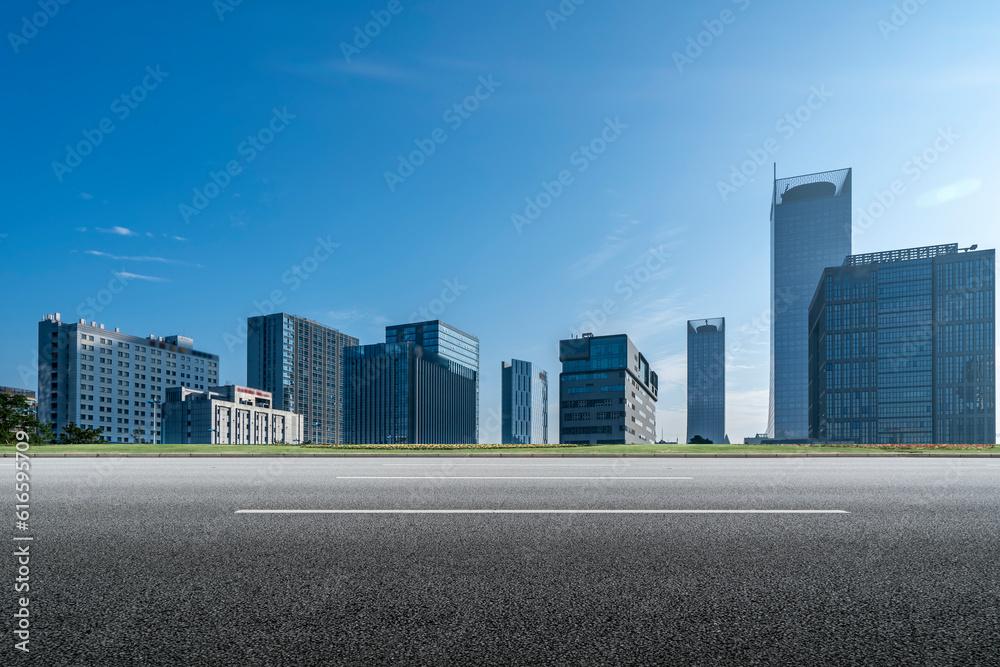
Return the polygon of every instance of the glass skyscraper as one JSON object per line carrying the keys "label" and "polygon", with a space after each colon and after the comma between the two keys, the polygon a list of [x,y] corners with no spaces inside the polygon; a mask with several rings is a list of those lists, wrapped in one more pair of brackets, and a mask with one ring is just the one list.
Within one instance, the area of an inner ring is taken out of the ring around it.
{"label": "glass skyscraper", "polygon": [[825,270],[810,308],[810,436],[822,440],[867,443],[995,443],[995,251],[960,251],[957,243],[851,256],[840,266]]}
{"label": "glass skyscraper", "polygon": [[562,366],[560,377],[560,442],[566,444],[638,444],[655,443],[655,406],[658,396],[658,375],[650,369],[646,359],[626,335],[594,336],[588,333],[580,337],[560,341],[560,359]]}
{"label": "glass skyscraper", "polygon": [[841,264],[852,251],[851,237],[852,223],[851,168],[777,180],[774,181],[771,212],[771,248],[770,389],[767,433],[769,437],[781,440],[806,439],[809,431],[809,366],[809,304],[824,268]]}
{"label": "glass skyscraper", "polygon": [[344,440],[345,413],[344,408],[344,348],[358,345],[359,340],[317,322],[285,313],[248,317],[247,382],[249,387],[272,393],[274,408],[290,411],[302,416],[304,437],[315,444],[342,444]]}
{"label": "glass skyscraper", "polygon": [[386,326],[386,343],[403,342],[413,342],[428,351],[468,368],[474,373],[475,385],[475,437],[470,442],[478,442],[479,420],[479,339],[439,320],[428,321],[390,326]]}
{"label": "glass skyscraper", "polygon": [[687,322],[687,442],[697,435],[710,440],[717,445],[725,442],[725,318],[694,320]]}
{"label": "glass skyscraper", "polygon": [[411,341],[404,341],[347,348],[346,354],[346,409],[347,413],[346,440],[349,444],[467,444],[476,442],[476,395],[477,373],[466,366],[422,347]]}
{"label": "glass skyscraper", "polygon": [[548,444],[548,375],[543,371],[535,370],[532,363],[515,359],[508,363],[502,362],[502,444]]}

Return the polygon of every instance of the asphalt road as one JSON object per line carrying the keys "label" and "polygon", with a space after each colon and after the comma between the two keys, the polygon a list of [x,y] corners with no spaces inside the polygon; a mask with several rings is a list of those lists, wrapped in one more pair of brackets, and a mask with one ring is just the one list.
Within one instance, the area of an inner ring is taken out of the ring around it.
{"label": "asphalt road", "polygon": [[[528,664],[619,665],[1000,665],[1000,463],[974,459],[565,459],[353,459],[45,459],[31,463],[31,656],[14,651],[12,633],[5,631],[0,663],[52,665],[317,665],[325,664],[502,665]],[[242,510],[808,510],[843,513],[237,513]],[[7,629],[15,606],[15,559],[8,555],[0,569]],[[15,471],[7,459],[0,476],[10,479]]]}

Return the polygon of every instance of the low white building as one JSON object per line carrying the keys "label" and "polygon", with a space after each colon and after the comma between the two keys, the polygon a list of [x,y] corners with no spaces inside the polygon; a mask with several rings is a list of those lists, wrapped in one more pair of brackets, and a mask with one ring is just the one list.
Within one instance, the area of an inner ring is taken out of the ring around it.
{"label": "low white building", "polygon": [[261,390],[230,385],[199,391],[183,387],[167,388],[163,409],[163,442],[170,444],[274,444],[278,443],[297,444],[303,441],[303,424],[299,414],[272,408],[272,393]]}

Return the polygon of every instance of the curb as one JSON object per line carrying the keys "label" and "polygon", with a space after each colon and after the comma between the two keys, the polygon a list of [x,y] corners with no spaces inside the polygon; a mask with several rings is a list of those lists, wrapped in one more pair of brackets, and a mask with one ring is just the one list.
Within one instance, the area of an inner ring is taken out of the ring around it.
{"label": "curb", "polygon": [[[382,452],[369,454],[345,452],[317,453],[119,453],[108,452],[88,453],[53,453],[47,452],[33,453],[29,451],[28,455],[30,459],[49,458],[310,458],[499,458],[656,458],[679,459],[755,459],[796,458],[982,458],[987,459],[1000,458],[1000,453],[969,452],[939,453],[862,452],[854,453],[827,453],[819,452],[797,453],[731,453],[709,454],[659,453],[507,453],[473,452],[440,453],[436,452]],[[0,458],[14,458],[17,454],[4,452]]]}

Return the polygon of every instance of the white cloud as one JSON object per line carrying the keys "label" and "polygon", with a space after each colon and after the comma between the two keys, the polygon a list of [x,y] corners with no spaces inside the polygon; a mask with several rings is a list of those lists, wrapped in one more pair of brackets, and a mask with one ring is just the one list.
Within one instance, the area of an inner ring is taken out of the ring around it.
{"label": "white cloud", "polygon": [[126,272],[116,272],[113,274],[125,280],[138,280],[161,283],[165,282],[169,282],[169,280],[161,277],[149,276]]}
{"label": "white cloud", "polygon": [[926,192],[919,197],[916,203],[918,207],[932,207],[940,205],[964,198],[973,194],[981,188],[982,182],[980,178],[971,178],[960,181],[932,190]]}
{"label": "white cloud", "polygon": [[124,256],[93,250],[88,250],[84,253],[94,256],[103,257],[120,261],[149,262],[153,262],[167,264],[196,266],[201,269],[201,265],[191,263],[186,261],[169,259],[155,256]]}
{"label": "white cloud", "polygon": [[90,193],[81,192],[80,195],[82,199],[89,200],[94,199],[93,195],[89,194]]}
{"label": "white cloud", "polygon": [[109,229],[103,228],[96,228],[96,231],[103,233],[106,233],[124,236],[139,236],[136,232],[127,228],[119,226],[115,226]]}

